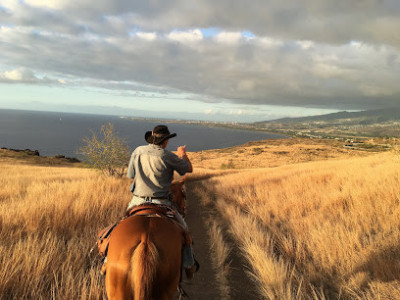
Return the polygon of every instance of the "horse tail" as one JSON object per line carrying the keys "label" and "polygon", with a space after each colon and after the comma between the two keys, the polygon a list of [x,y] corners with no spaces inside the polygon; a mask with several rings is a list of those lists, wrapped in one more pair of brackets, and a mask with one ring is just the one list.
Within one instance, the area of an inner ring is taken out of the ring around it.
{"label": "horse tail", "polygon": [[136,248],[131,258],[131,278],[132,288],[134,295],[134,299],[151,299],[152,295],[152,291],[153,283],[155,278],[157,266],[159,260],[159,256],[158,251],[154,243],[145,239]]}

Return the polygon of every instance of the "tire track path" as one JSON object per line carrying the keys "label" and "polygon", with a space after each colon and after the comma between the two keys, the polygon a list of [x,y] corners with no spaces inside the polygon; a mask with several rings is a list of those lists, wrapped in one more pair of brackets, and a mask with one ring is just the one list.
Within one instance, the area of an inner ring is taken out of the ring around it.
{"label": "tire track path", "polygon": [[188,202],[185,220],[188,225],[194,241],[194,251],[196,259],[200,262],[200,268],[192,280],[187,280],[183,273],[182,288],[188,293],[191,300],[221,299],[219,294],[219,290],[215,280],[215,271],[212,266],[210,249],[207,231],[204,220],[205,218],[205,212],[197,196],[192,192],[193,190],[192,186],[196,182],[187,182],[186,190]]}
{"label": "tire track path", "polygon": [[[220,294],[220,290],[216,282],[216,271],[213,267],[211,260],[210,242],[206,222],[210,215],[218,216],[215,212],[202,205],[201,200],[193,191],[195,185],[200,183],[195,181],[191,182],[186,181],[188,204],[187,215],[185,219],[188,225],[194,241],[194,250],[195,256],[200,264],[200,270],[197,272],[192,280],[188,280],[183,276],[182,288],[189,294],[191,300],[225,299]],[[232,250],[229,256],[230,266],[229,282],[231,293],[230,299],[245,300],[259,299],[255,291],[255,286],[246,273],[244,268],[246,264],[238,248],[233,240],[224,229],[226,240],[232,248]]]}

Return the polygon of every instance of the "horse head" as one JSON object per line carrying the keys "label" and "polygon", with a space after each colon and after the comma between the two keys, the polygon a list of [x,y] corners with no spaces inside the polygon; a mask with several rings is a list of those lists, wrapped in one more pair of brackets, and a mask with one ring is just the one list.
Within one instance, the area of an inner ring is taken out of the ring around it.
{"label": "horse head", "polygon": [[173,181],[170,188],[170,191],[173,196],[173,201],[177,208],[180,214],[184,217],[185,215],[185,203],[186,195],[184,189],[185,177],[184,177],[178,181]]}

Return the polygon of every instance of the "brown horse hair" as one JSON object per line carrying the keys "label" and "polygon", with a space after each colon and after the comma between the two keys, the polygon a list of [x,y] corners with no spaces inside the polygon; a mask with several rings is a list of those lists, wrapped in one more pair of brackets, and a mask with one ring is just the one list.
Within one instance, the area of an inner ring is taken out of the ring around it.
{"label": "brown horse hair", "polygon": [[131,275],[132,289],[134,293],[134,299],[152,299],[152,288],[155,277],[156,268],[158,263],[159,258],[159,254],[157,248],[152,242],[145,239],[137,246],[131,258]]}

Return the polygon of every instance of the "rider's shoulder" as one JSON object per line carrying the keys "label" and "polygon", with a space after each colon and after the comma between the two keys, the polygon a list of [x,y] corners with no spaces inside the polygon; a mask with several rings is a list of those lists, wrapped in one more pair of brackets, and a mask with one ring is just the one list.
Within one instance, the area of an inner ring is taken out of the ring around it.
{"label": "rider's shoulder", "polygon": [[151,147],[150,146],[152,145],[141,145],[143,146],[139,146],[133,150],[132,154],[141,154],[146,153],[150,151],[151,151]]}

